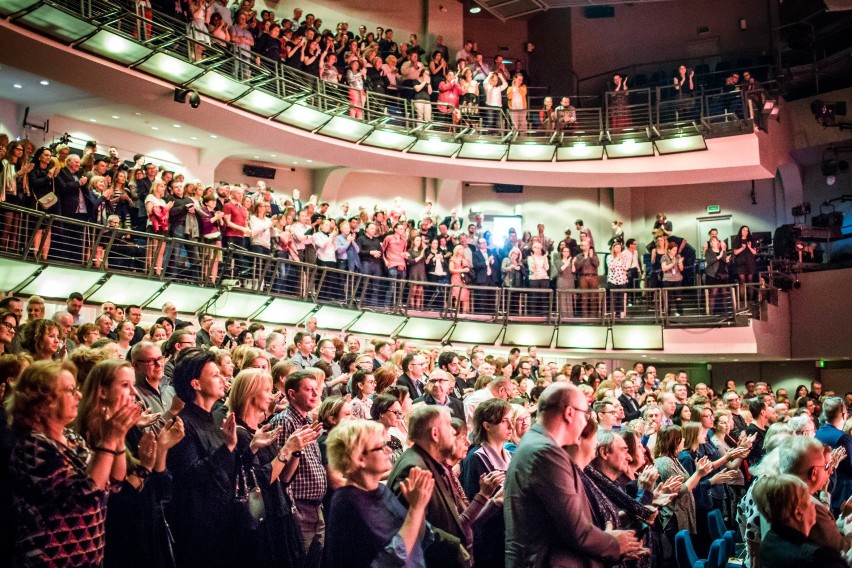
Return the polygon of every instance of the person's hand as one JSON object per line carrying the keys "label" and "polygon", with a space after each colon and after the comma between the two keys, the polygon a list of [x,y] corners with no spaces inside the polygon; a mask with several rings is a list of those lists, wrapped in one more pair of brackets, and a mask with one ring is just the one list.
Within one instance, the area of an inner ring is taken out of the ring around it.
{"label": "person's hand", "polygon": [[126,395],[120,395],[116,400],[112,408],[106,407],[103,411],[104,432],[105,436],[103,441],[96,445],[113,444],[117,446],[123,446],[125,436],[128,430],[137,423],[142,413],[142,409],[137,405],[133,397]]}
{"label": "person's hand", "polygon": [[183,439],[185,435],[185,431],[184,424],[181,418],[175,416],[165,427],[161,429],[157,437],[158,445],[160,451],[167,451],[173,447]]}
{"label": "person's hand", "polygon": [[169,413],[174,416],[178,416],[185,406],[185,403],[178,396],[174,396],[172,402],[170,406]]}
{"label": "person's hand", "polygon": [[667,506],[677,497],[677,493],[658,493],[654,492],[654,497],[652,501],[652,505],[656,507],[663,507]]}
{"label": "person's hand", "polygon": [[26,164],[22,167],[20,171],[25,175],[34,169],[34,163],[31,162]]}
{"label": "person's hand", "polygon": [[655,490],[655,495],[669,493],[673,493],[678,494],[685,480],[683,476],[679,476],[674,476],[657,486]]}
{"label": "person's hand", "polygon": [[641,549],[642,549],[640,541],[636,538],[635,531],[614,530],[611,522],[607,522],[606,525],[605,531],[616,539],[619,549],[620,555],[624,556],[632,554],[638,554]]}
{"label": "person's hand", "polygon": [[141,437],[138,448],[138,457],[140,465],[149,471],[153,470],[156,461],[157,441],[153,433],[151,432],[145,432]]}
{"label": "person's hand", "polygon": [[696,461],[696,473],[703,477],[711,472],[713,468],[709,457],[705,456]]}
{"label": "person's hand", "polygon": [[232,411],[223,421],[221,429],[221,435],[224,444],[228,447],[229,451],[233,451],[237,444],[236,416]]}
{"label": "person's hand", "polygon": [[431,497],[435,482],[430,472],[416,467],[413,467],[410,471],[407,479],[400,484],[400,489],[403,496],[408,502],[411,509],[425,509]]}
{"label": "person's hand", "polygon": [[323,432],[322,422],[316,421],[312,423],[296,429],[286,441],[283,446],[280,453],[288,456],[297,451],[301,451],[310,444],[316,441]]}
{"label": "person's hand", "polygon": [[716,474],[711,477],[710,480],[711,485],[722,484],[726,484],[735,481],[737,478],[737,471],[727,470],[728,471],[723,471]]}
{"label": "person's hand", "polygon": [[161,413],[150,412],[146,409],[144,409],[141,414],[136,426],[142,429],[146,428],[152,425],[158,421],[162,415]]}
{"label": "person's hand", "polygon": [[830,454],[830,458],[829,462],[830,466],[830,470],[836,469],[843,460],[846,459],[847,455],[846,449],[842,447],[838,447],[833,450]]}
{"label": "person's hand", "polygon": [[268,446],[277,440],[278,435],[280,431],[280,426],[272,429],[270,424],[267,424],[256,431],[250,443],[250,449],[252,453],[256,453],[260,449]]}
{"label": "person's hand", "polygon": [[82,176],[79,181],[81,187],[86,185],[87,181],[88,183],[88,179],[86,176]]}
{"label": "person's hand", "polygon": [[501,486],[491,499],[495,504],[502,507],[504,503],[505,491],[503,486]]}
{"label": "person's hand", "polygon": [[638,486],[643,489],[653,491],[655,485],[659,477],[659,472],[655,467],[649,466],[641,472],[637,480]]}
{"label": "person's hand", "polygon": [[480,477],[480,486],[479,493],[487,498],[493,495],[497,489],[502,485],[505,479],[505,472],[497,470],[491,472],[482,474]]}
{"label": "person's hand", "polygon": [[744,458],[749,454],[750,448],[746,447],[738,447],[725,453],[725,460],[729,461],[737,459]]}

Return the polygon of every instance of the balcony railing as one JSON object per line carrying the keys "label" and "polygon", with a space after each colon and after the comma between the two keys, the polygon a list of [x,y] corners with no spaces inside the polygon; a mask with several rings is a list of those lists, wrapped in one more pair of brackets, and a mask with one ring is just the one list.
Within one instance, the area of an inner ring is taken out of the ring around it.
{"label": "balcony railing", "polygon": [[243,290],[266,296],[307,301],[333,306],[410,316],[503,323],[513,322],[559,325],[653,324],[667,326],[704,326],[733,325],[741,305],[735,284],[676,288],[588,289],[542,289],[457,285],[442,282],[405,280],[373,276],[298,262],[272,254],[258,254],[233,246],[226,249],[210,244],[95,224],[0,203],[0,256],[34,263],[81,268],[91,271],[135,276],[155,281],[181,283],[208,287],[231,288],[237,285]]}
{"label": "balcony railing", "polygon": [[[742,91],[721,94],[698,92],[688,104],[663,100],[648,88],[628,91],[626,101],[620,93],[606,93],[603,108],[577,108],[575,122],[569,127],[543,125],[538,110],[519,113],[479,105],[477,109],[459,113],[457,119],[434,108],[431,121],[424,120],[410,99],[369,91],[363,104],[350,102],[349,86],[326,81],[251,52],[242,51],[207,34],[191,29],[186,23],[154,11],[149,19],[148,13],[101,0],[0,0],[0,16],[79,49],[161,78],[261,116],[302,129],[364,145],[435,156],[497,160],[537,161],[603,159],[603,151],[575,150],[580,147],[621,144],[625,132],[648,143],[691,135],[699,138],[730,134],[732,121],[740,127],[736,132],[748,132],[751,124]],[[707,149],[702,140],[698,145],[670,144],[664,149],[657,146],[658,154]],[[533,152],[519,146],[545,144],[555,147],[552,152]],[[651,154],[625,151],[623,147],[620,152],[607,152],[608,156],[628,157]],[[673,121],[679,124],[677,132],[664,129]]]}

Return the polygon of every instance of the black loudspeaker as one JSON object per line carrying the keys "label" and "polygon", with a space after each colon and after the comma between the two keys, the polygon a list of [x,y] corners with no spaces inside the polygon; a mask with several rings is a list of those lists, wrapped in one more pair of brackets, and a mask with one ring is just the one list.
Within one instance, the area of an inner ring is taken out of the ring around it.
{"label": "black loudspeaker", "polygon": [[271,180],[275,178],[276,172],[275,168],[270,168],[245,164],[243,167],[243,174],[247,176],[252,177]]}
{"label": "black loudspeaker", "polygon": [[519,185],[505,184],[494,184],[494,189],[496,193],[513,193],[517,194],[523,192],[523,186]]}
{"label": "black loudspeaker", "polygon": [[611,18],[615,16],[615,8],[612,6],[586,6],[583,11],[584,17],[588,19]]}
{"label": "black loudspeaker", "polygon": [[842,227],[843,223],[843,212],[830,212],[828,213],[822,213],[812,218],[812,223],[813,227],[827,228]]}

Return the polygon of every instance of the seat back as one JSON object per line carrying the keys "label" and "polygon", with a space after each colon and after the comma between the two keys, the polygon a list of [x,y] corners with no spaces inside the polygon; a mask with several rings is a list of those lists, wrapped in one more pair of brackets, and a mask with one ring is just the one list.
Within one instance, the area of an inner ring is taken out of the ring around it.
{"label": "seat back", "polygon": [[726,566],[728,555],[726,554],[727,550],[727,544],[725,539],[721,538],[713,541],[710,547],[706,564],[706,568],[723,568]]}
{"label": "seat back", "polygon": [[725,525],[721,510],[717,509],[713,509],[707,513],[709,531],[711,539],[715,540],[723,538],[723,536],[727,529]]}
{"label": "seat back", "polygon": [[675,536],[675,552],[678,568],[693,568],[697,562],[698,558],[693,546],[690,533],[685,529],[677,532]]}

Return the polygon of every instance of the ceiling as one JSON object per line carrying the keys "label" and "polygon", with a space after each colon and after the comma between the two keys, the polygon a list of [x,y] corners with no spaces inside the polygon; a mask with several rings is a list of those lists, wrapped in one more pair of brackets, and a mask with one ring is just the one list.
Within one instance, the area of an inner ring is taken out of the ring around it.
{"label": "ceiling", "polygon": [[[0,97],[29,108],[28,124],[41,124],[54,115],[135,133],[166,142],[176,143],[193,148],[215,150],[234,158],[253,160],[267,165],[288,167],[297,166],[307,169],[327,168],[333,165],[295,156],[272,152],[259,146],[250,146],[191,125],[174,121],[150,111],[133,106],[114,102],[101,96],[5,65],[0,65]],[[133,155],[137,150],[113,143],[122,154]],[[50,131],[49,135],[60,137],[62,132]]]}

